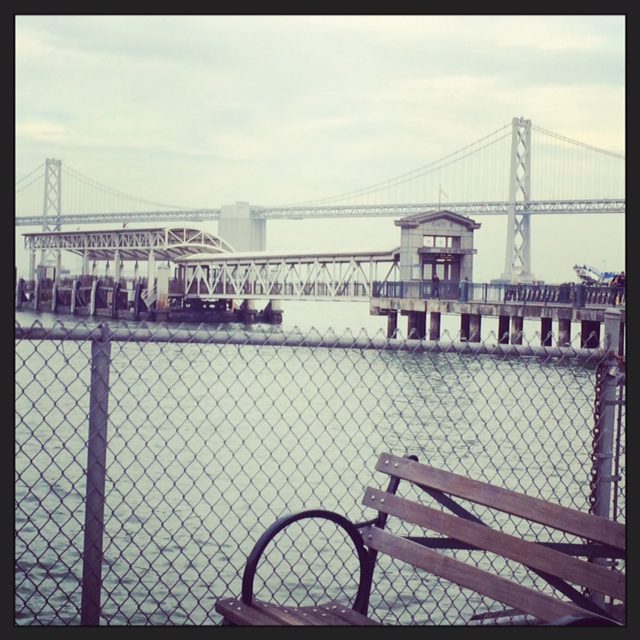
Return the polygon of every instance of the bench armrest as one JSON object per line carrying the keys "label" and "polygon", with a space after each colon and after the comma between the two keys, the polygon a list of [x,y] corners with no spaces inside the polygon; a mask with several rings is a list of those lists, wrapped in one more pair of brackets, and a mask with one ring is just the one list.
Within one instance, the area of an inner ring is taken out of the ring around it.
{"label": "bench armrest", "polygon": [[344,529],[354,544],[360,562],[360,571],[358,589],[353,607],[357,611],[368,598],[368,591],[370,586],[369,573],[370,560],[361,535],[356,525],[342,515],[326,510],[316,509],[314,510],[307,510],[284,516],[276,520],[262,535],[257,541],[247,559],[242,580],[242,590],[241,599],[246,605],[251,605],[253,597],[254,580],[260,558],[268,545],[278,533],[291,524],[300,520],[317,518],[329,520]]}

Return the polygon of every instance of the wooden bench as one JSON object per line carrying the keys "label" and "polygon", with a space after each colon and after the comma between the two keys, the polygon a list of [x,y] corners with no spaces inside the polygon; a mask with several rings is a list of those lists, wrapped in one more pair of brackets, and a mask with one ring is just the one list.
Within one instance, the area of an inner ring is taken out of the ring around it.
{"label": "wooden bench", "polygon": [[[529,623],[560,625],[615,625],[624,623],[625,574],[612,566],[611,559],[625,559],[625,528],[623,524],[422,464],[414,456],[400,457],[385,453],[379,456],[375,469],[390,476],[387,490],[367,487],[362,502],[379,513],[374,519],[356,525],[338,513],[322,510],[304,511],[278,519],[258,540],[248,558],[243,575],[241,597],[217,600],[215,610],[223,616],[225,625],[373,625],[379,623],[368,617],[369,600],[377,555],[386,554],[506,605],[502,612],[488,612],[485,618],[514,615],[525,616]],[[360,562],[359,587],[353,603],[326,602],[310,607],[283,606],[257,600],[253,597],[254,581],[258,565],[269,543],[290,524],[311,518],[320,518],[332,521],[344,530],[353,543]],[[559,543],[530,541],[491,528],[452,498],[462,499],[579,537],[582,543]],[[544,591],[501,576],[443,552],[447,549],[469,549],[489,552],[524,565],[556,589]],[[451,513],[397,495],[400,480],[414,484]],[[394,535],[385,529],[389,515],[438,535],[433,537]],[[581,588],[611,597],[609,609],[599,606],[596,599],[587,597]]]}

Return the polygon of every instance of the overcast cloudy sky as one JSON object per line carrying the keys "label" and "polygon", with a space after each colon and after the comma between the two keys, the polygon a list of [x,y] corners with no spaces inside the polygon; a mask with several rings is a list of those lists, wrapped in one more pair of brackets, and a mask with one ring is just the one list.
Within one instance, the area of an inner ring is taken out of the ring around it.
{"label": "overcast cloudy sky", "polygon": [[[625,153],[625,18],[621,16],[16,16],[16,179],[21,178],[51,157],[113,188],[156,201],[196,207],[217,207],[240,200],[264,205],[318,198],[361,187],[402,174],[459,149],[521,116],[544,128],[604,149]],[[538,216],[532,222],[534,274],[549,281],[574,279],[571,268],[576,261],[614,269],[624,268],[624,215],[601,216]],[[267,247],[275,249],[387,248],[399,244],[398,229],[389,217],[380,219],[268,222]],[[506,217],[479,217],[475,280],[497,277],[503,269]]]}

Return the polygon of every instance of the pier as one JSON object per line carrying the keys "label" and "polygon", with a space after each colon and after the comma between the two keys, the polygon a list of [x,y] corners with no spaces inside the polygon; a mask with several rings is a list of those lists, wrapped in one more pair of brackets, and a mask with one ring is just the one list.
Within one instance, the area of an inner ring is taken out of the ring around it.
{"label": "pier", "polygon": [[[473,232],[481,225],[449,210],[409,216],[395,222],[401,229],[401,246],[387,250],[316,252],[236,252],[228,242],[212,234],[185,227],[126,230],[59,232],[25,234],[25,245],[32,253],[30,279],[16,278],[15,309],[108,317],[114,319],[208,322],[281,323],[285,300],[369,301],[370,314],[387,316],[387,337],[394,337],[398,328],[398,315],[407,317],[407,334],[418,339],[439,340],[442,313],[460,316],[460,340],[472,342],[480,341],[483,321],[494,318],[500,343],[521,344],[524,319],[540,320],[541,345],[550,347],[554,334],[557,347],[571,344],[571,323],[581,323],[581,347],[596,347],[602,338],[600,329],[606,308],[620,307],[624,337],[626,296],[624,288],[573,283],[550,285],[538,282],[473,282]],[[56,252],[69,251],[83,257],[81,275],[62,277],[60,256],[54,266],[36,267],[37,254],[45,249]],[[133,277],[124,277],[124,267],[125,261],[134,262]]]}

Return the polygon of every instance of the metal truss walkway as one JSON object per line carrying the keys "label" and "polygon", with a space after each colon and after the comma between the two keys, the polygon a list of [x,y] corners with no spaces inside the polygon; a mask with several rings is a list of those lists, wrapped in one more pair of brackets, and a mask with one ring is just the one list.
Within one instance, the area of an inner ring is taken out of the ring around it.
{"label": "metal truss walkway", "polygon": [[394,280],[398,278],[399,249],[388,251],[328,252],[314,254],[292,253],[244,253],[209,255],[204,254],[176,259],[178,267],[177,279],[172,282],[171,294],[204,300],[230,299],[307,300],[362,300],[371,298],[373,281]]}

